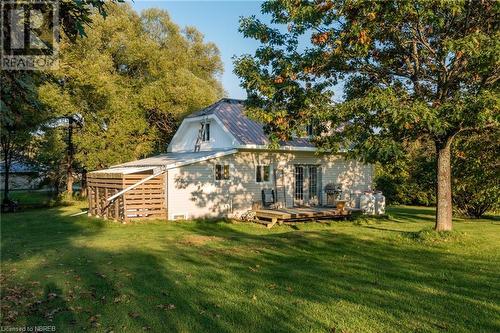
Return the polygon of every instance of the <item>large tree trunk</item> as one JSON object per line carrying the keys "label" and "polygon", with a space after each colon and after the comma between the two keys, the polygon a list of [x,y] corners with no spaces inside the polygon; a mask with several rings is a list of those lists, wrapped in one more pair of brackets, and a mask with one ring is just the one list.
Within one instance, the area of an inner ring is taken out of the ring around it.
{"label": "large tree trunk", "polygon": [[9,184],[10,182],[9,177],[10,179],[10,170],[12,158],[12,155],[9,143],[4,143],[2,149],[3,147],[4,159],[4,188],[3,203],[8,203],[10,200],[9,196],[10,188]]}
{"label": "large tree trunk", "polygon": [[9,184],[10,168],[10,164],[7,160],[7,157],[4,162],[4,195],[3,200],[5,203],[9,201],[9,190],[10,192]]}
{"label": "large tree trunk", "polygon": [[82,170],[81,189],[81,197],[86,198],[88,195],[87,176],[87,170],[85,169]]}
{"label": "large tree trunk", "polygon": [[71,196],[73,193],[73,189],[74,179],[71,167],[68,167],[66,178],[66,193]]}
{"label": "large tree trunk", "polygon": [[436,210],[436,218],[435,231],[448,231],[452,230],[452,203],[451,180],[451,146],[452,138],[448,138],[442,142],[436,142],[437,164],[437,172],[436,197],[437,201]]}
{"label": "large tree trunk", "polygon": [[68,116],[68,136],[67,157],[67,161],[66,168],[67,172],[66,179],[66,192],[68,196],[72,196],[73,192],[74,175],[73,174],[73,156],[74,150],[72,138],[73,132],[73,119],[71,115],[69,118]]}

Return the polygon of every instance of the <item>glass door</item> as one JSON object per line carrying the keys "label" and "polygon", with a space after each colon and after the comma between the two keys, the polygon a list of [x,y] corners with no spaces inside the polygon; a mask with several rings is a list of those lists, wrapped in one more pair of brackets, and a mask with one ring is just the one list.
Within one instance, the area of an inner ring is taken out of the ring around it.
{"label": "glass door", "polygon": [[305,204],[304,203],[304,166],[299,165],[295,165],[295,179],[294,184],[295,182],[294,191],[294,205],[296,206]]}
{"label": "glass door", "polygon": [[313,205],[317,205],[318,203],[318,170],[317,166],[308,166],[308,198],[309,204]]}
{"label": "glass door", "polygon": [[312,205],[312,206],[320,204],[320,196],[319,198],[321,184],[319,182],[319,177],[322,170],[316,165],[295,165],[294,190],[294,206],[308,205]]}

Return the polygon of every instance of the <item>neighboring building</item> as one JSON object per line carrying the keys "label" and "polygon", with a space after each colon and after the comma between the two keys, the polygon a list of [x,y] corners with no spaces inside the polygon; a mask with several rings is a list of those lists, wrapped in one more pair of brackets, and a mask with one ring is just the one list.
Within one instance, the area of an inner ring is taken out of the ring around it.
{"label": "neighboring building", "polygon": [[[40,185],[41,179],[39,176],[39,171],[34,167],[28,164],[18,161],[12,161],[10,168],[9,179],[9,186],[10,190],[21,190],[36,189]],[[5,165],[4,161],[0,161],[0,190],[4,190]]]}
{"label": "neighboring building", "polygon": [[[354,160],[345,160],[343,156],[317,152],[313,144],[306,138],[298,138],[289,142],[283,142],[279,149],[269,149],[267,137],[261,125],[245,116],[243,101],[223,99],[218,102],[185,118],[171,141],[166,154],[122,164],[103,170],[89,173],[90,215],[105,215],[111,218],[123,219],[135,217],[165,217],[169,219],[186,219],[223,216],[236,217],[262,202],[262,189],[274,190],[276,201],[287,207],[306,205],[321,205],[327,202],[323,191],[325,184],[336,184],[345,192],[369,190],[372,182],[373,167]],[[154,178],[157,173],[155,185],[146,186],[148,182],[120,195],[120,191],[146,177]],[[118,201],[113,209],[99,202],[110,197],[114,194]],[[141,209],[139,204],[130,205],[132,199],[134,203],[151,204],[151,209]],[[105,190],[107,184],[119,184],[114,187]],[[154,215],[155,207],[160,207]]]}

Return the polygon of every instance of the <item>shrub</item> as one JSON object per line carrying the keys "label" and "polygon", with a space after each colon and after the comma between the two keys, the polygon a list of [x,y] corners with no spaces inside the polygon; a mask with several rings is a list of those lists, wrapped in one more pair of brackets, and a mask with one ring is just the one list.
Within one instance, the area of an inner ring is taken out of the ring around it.
{"label": "shrub", "polygon": [[468,217],[479,218],[488,211],[500,208],[500,171],[498,157],[498,153],[500,150],[500,134],[494,132],[490,133],[486,132],[479,134],[471,135],[457,138],[453,152],[452,166],[453,172],[453,201],[456,211]]}
{"label": "shrub", "polygon": [[414,241],[425,243],[433,243],[456,242],[463,242],[466,238],[467,234],[463,232],[453,231],[436,231],[432,228],[427,228],[420,231],[407,233],[408,238]]}
{"label": "shrub", "polygon": [[376,168],[376,173],[374,181],[376,189],[383,192],[389,204],[401,204],[430,206],[435,204],[435,161],[432,151],[433,147],[423,141],[407,146],[407,152],[404,157],[392,163],[383,165],[379,164]]}

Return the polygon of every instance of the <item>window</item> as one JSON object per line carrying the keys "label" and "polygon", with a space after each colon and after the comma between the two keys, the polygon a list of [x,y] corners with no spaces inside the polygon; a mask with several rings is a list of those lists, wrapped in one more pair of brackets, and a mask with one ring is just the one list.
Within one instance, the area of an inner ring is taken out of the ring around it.
{"label": "window", "polygon": [[304,200],[304,194],[303,190],[304,180],[304,167],[302,166],[295,166],[295,200],[301,201]]}
{"label": "window", "polygon": [[314,135],[314,129],[312,124],[310,124],[306,126],[306,132],[308,137],[310,137]]}
{"label": "window", "polygon": [[309,188],[309,198],[312,199],[316,198],[318,194],[317,186],[318,184],[318,170],[316,166],[309,166],[309,180],[308,184]]}
{"label": "window", "polygon": [[271,175],[271,169],[270,165],[257,165],[256,170],[256,182],[258,183],[265,182],[269,182],[271,178],[270,173]]}
{"label": "window", "polygon": [[204,126],[202,142],[203,141],[205,142],[210,141],[210,125],[211,124],[207,123]]}
{"label": "window", "polygon": [[218,164],[216,165],[215,166],[215,180],[219,180],[217,181],[223,180],[227,180],[230,178],[229,169],[229,165],[224,165]]}

